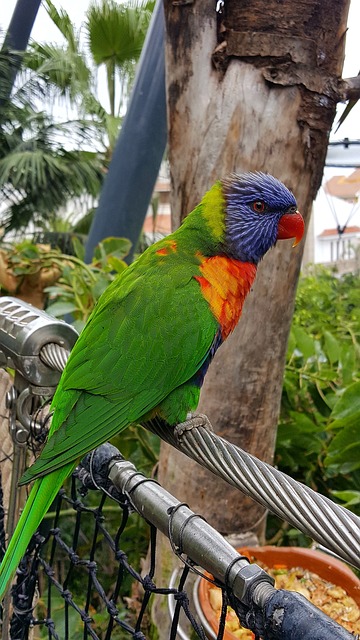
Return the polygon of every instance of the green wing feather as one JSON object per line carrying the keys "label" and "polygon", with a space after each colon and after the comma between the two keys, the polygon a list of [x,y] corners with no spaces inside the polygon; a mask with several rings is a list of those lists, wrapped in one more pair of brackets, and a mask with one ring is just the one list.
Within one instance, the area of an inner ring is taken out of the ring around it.
{"label": "green wing feather", "polygon": [[[22,484],[36,479],[0,567],[0,600],[3,595],[34,533],[66,478],[85,454],[125,428],[129,423],[141,420],[155,410],[165,419],[171,415],[172,424],[185,419],[188,408],[194,408],[199,393],[193,384],[187,384],[206,360],[218,330],[218,325],[201,293],[200,286],[193,277],[200,275],[198,251],[215,251],[211,235],[204,233],[207,223],[201,216],[202,204],[176,233],[150,248],[142,257],[114,281],[102,296],[71,354],[52,402],[53,416],[48,441],[36,463],[23,475]],[[217,202],[218,217],[222,215],[223,200]],[[159,249],[164,249],[167,255],[159,254]]]}
{"label": "green wing feather", "polygon": [[[164,270],[159,283],[159,263],[156,255],[150,254],[146,259],[127,269],[122,278],[109,287],[74,348],[52,403],[55,411],[48,442],[39,458],[21,479],[23,483],[59,468],[65,464],[77,460],[133,422],[139,421],[160,404],[173,391],[191,379],[201,366],[209,351],[218,327],[205,300],[201,296],[199,285],[193,278],[196,262],[192,265],[187,261],[164,261]],[[176,421],[184,420],[183,406],[179,402],[179,415],[175,411]]]}

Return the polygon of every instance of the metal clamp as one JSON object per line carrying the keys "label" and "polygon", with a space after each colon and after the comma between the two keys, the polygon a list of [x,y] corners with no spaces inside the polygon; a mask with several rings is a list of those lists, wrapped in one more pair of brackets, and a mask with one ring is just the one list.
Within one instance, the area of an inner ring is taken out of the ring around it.
{"label": "metal clamp", "polygon": [[[36,430],[36,425],[34,422],[32,415],[32,408],[33,394],[31,388],[25,388],[19,393],[13,385],[6,395],[6,406],[9,410],[9,428],[10,434],[15,445],[22,446],[27,443],[31,429]],[[38,429],[42,428],[41,424]]]}
{"label": "metal clamp", "polygon": [[18,370],[27,382],[36,386],[51,387],[56,387],[61,374],[58,368],[51,367],[41,355],[41,351],[49,344],[57,345],[65,350],[70,351],[79,335],[72,326],[64,322],[51,317],[46,313],[18,299],[10,297],[1,297],[0,302],[0,351],[2,355],[1,364],[10,366]]}

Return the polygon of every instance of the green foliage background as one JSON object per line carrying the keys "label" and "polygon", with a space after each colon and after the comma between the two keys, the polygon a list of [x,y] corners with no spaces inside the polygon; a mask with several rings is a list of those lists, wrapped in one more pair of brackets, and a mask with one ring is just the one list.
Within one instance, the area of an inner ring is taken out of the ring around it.
{"label": "green foliage background", "polygon": [[[360,300],[360,278],[358,274],[349,274],[341,277],[321,267],[317,267],[300,279],[292,327],[289,339],[283,390],[280,422],[278,429],[276,448],[276,463],[278,468],[325,495],[340,502],[353,511],[360,514]],[[305,537],[270,517],[268,533],[279,544],[306,543]]]}

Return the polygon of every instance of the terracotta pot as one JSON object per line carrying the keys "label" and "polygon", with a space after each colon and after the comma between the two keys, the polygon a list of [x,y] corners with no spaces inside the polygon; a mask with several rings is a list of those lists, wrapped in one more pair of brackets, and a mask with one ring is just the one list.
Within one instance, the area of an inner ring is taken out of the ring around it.
{"label": "terracotta pot", "polygon": [[[265,547],[247,547],[236,550],[241,554],[248,557],[251,562],[262,561],[269,569],[280,565],[285,568],[300,567],[309,570],[335,585],[343,588],[355,601],[360,608],[360,581],[348,566],[339,560],[319,551],[305,548],[263,546]],[[216,637],[218,631],[219,619],[210,604],[209,597],[209,591],[213,585],[203,579],[199,581],[198,593],[199,605],[201,609],[200,616],[205,618]],[[224,640],[238,640],[234,634],[225,629]]]}
{"label": "terracotta pot", "polygon": [[[39,267],[38,271],[32,274],[26,274],[19,276],[14,274],[8,264],[8,257],[6,251],[0,249],[0,290],[5,289],[5,295],[14,296],[43,310],[44,306],[45,296],[44,289],[53,284],[59,279],[61,272],[57,265],[49,267]],[[45,249],[46,247],[39,245],[40,248]]]}

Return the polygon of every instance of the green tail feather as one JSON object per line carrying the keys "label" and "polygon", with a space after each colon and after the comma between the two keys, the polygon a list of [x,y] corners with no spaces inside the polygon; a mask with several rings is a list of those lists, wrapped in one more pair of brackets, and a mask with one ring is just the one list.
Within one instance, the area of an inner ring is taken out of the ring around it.
{"label": "green tail feather", "polygon": [[0,601],[5,596],[7,589],[32,537],[57,494],[66,478],[72,472],[75,463],[71,463],[50,474],[35,481],[25,506],[0,566]]}

